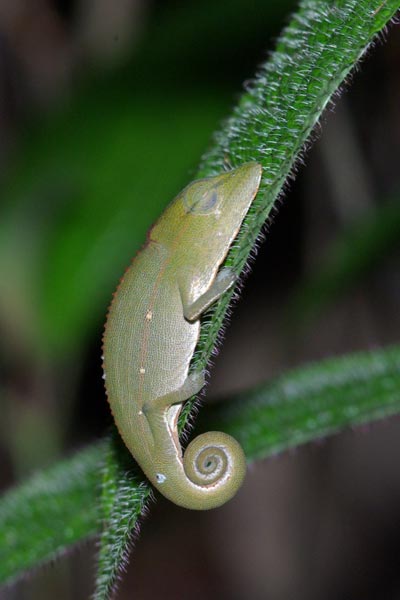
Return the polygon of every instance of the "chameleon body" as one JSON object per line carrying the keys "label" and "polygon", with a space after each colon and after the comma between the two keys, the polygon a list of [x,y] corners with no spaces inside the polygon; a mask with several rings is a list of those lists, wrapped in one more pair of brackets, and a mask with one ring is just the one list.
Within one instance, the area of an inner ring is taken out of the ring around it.
{"label": "chameleon body", "polygon": [[104,334],[103,359],[104,376],[108,398],[117,427],[127,447],[153,485],[166,497],[180,506],[193,509],[207,509],[220,506],[234,495],[244,479],[246,465],[242,448],[232,437],[220,432],[209,432],[195,438],[182,456],[177,427],[178,418],[184,401],[199,392],[204,384],[204,373],[188,372],[200,331],[200,315],[235,283],[236,277],[230,268],[220,268],[258,189],[261,176],[261,165],[253,162],[214,177],[194,181],[176,197],[150,231],[146,243],[124,275],[110,308]]}

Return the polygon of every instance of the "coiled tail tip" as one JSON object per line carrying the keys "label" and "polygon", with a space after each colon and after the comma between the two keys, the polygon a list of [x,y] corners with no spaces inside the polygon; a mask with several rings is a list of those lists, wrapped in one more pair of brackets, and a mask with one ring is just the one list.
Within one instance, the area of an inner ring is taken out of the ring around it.
{"label": "coiled tail tip", "polygon": [[242,447],[234,438],[227,434],[220,432],[208,432],[197,437],[188,445],[183,458],[183,465],[186,476],[191,484],[186,498],[182,497],[177,503],[190,508],[201,510],[219,507],[232,498],[241,486],[246,475],[246,459]]}

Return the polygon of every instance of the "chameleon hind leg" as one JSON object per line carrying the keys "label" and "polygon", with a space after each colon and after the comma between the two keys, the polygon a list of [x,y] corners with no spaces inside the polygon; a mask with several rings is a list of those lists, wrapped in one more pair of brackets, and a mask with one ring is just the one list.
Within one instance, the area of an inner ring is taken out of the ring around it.
{"label": "chameleon hind leg", "polygon": [[182,453],[179,441],[178,426],[178,420],[182,407],[183,402],[200,391],[205,383],[204,372],[189,374],[182,386],[178,389],[172,392],[158,398],[153,398],[151,403],[144,404],[142,410],[147,419],[153,438],[154,442],[160,451],[164,451],[171,446],[171,441],[176,451],[180,457]]}
{"label": "chameleon hind leg", "polygon": [[144,414],[149,417],[155,413],[159,413],[172,405],[180,404],[191,397],[199,393],[205,383],[205,379],[204,372],[195,372],[188,375],[182,386],[176,390],[175,390],[157,398],[152,398],[150,402],[144,404],[142,409]]}

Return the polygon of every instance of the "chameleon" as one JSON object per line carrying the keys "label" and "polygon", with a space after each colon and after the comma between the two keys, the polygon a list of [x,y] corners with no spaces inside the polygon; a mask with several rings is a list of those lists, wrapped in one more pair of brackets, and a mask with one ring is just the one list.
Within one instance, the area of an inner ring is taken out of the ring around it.
{"label": "chameleon", "polygon": [[116,425],[125,444],[151,483],[168,499],[182,507],[201,510],[219,507],[234,496],[244,480],[246,469],[245,455],[240,445],[233,437],[221,432],[207,432],[196,437],[183,453],[178,434],[178,419],[184,402],[201,391],[205,383],[205,373],[189,369],[199,336],[201,315],[236,283],[237,277],[232,268],[221,266],[239,230],[243,220],[259,188],[262,169],[258,162],[250,162],[218,175],[196,180],[183,189],[166,209],[150,230],[145,244],[135,257],[121,280],[109,309],[103,337],[103,367],[106,392]]}

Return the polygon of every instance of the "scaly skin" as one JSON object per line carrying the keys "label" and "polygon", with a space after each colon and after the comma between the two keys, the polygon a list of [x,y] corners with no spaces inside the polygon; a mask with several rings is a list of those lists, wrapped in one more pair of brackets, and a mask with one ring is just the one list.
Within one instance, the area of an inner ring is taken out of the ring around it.
{"label": "scaly skin", "polygon": [[204,374],[189,374],[189,367],[199,336],[201,314],[228,289],[234,284],[236,277],[229,268],[219,269],[257,192],[261,176],[261,166],[253,161],[227,173],[191,183],[176,197],[150,231],[148,240],[123,277],[110,309],[104,333],[104,371],[107,394],[117,427],[127,447],[153,485],[165,496],[180,506],[192,509],[207,509],[220,506],[232,497],[243,482],[246,468],[243,450],[232,437],[220,432],[211,432],[198,436],[188,447],[183,458],[177,430],[177,421],[184,401],[200,391],[204,384]]}

